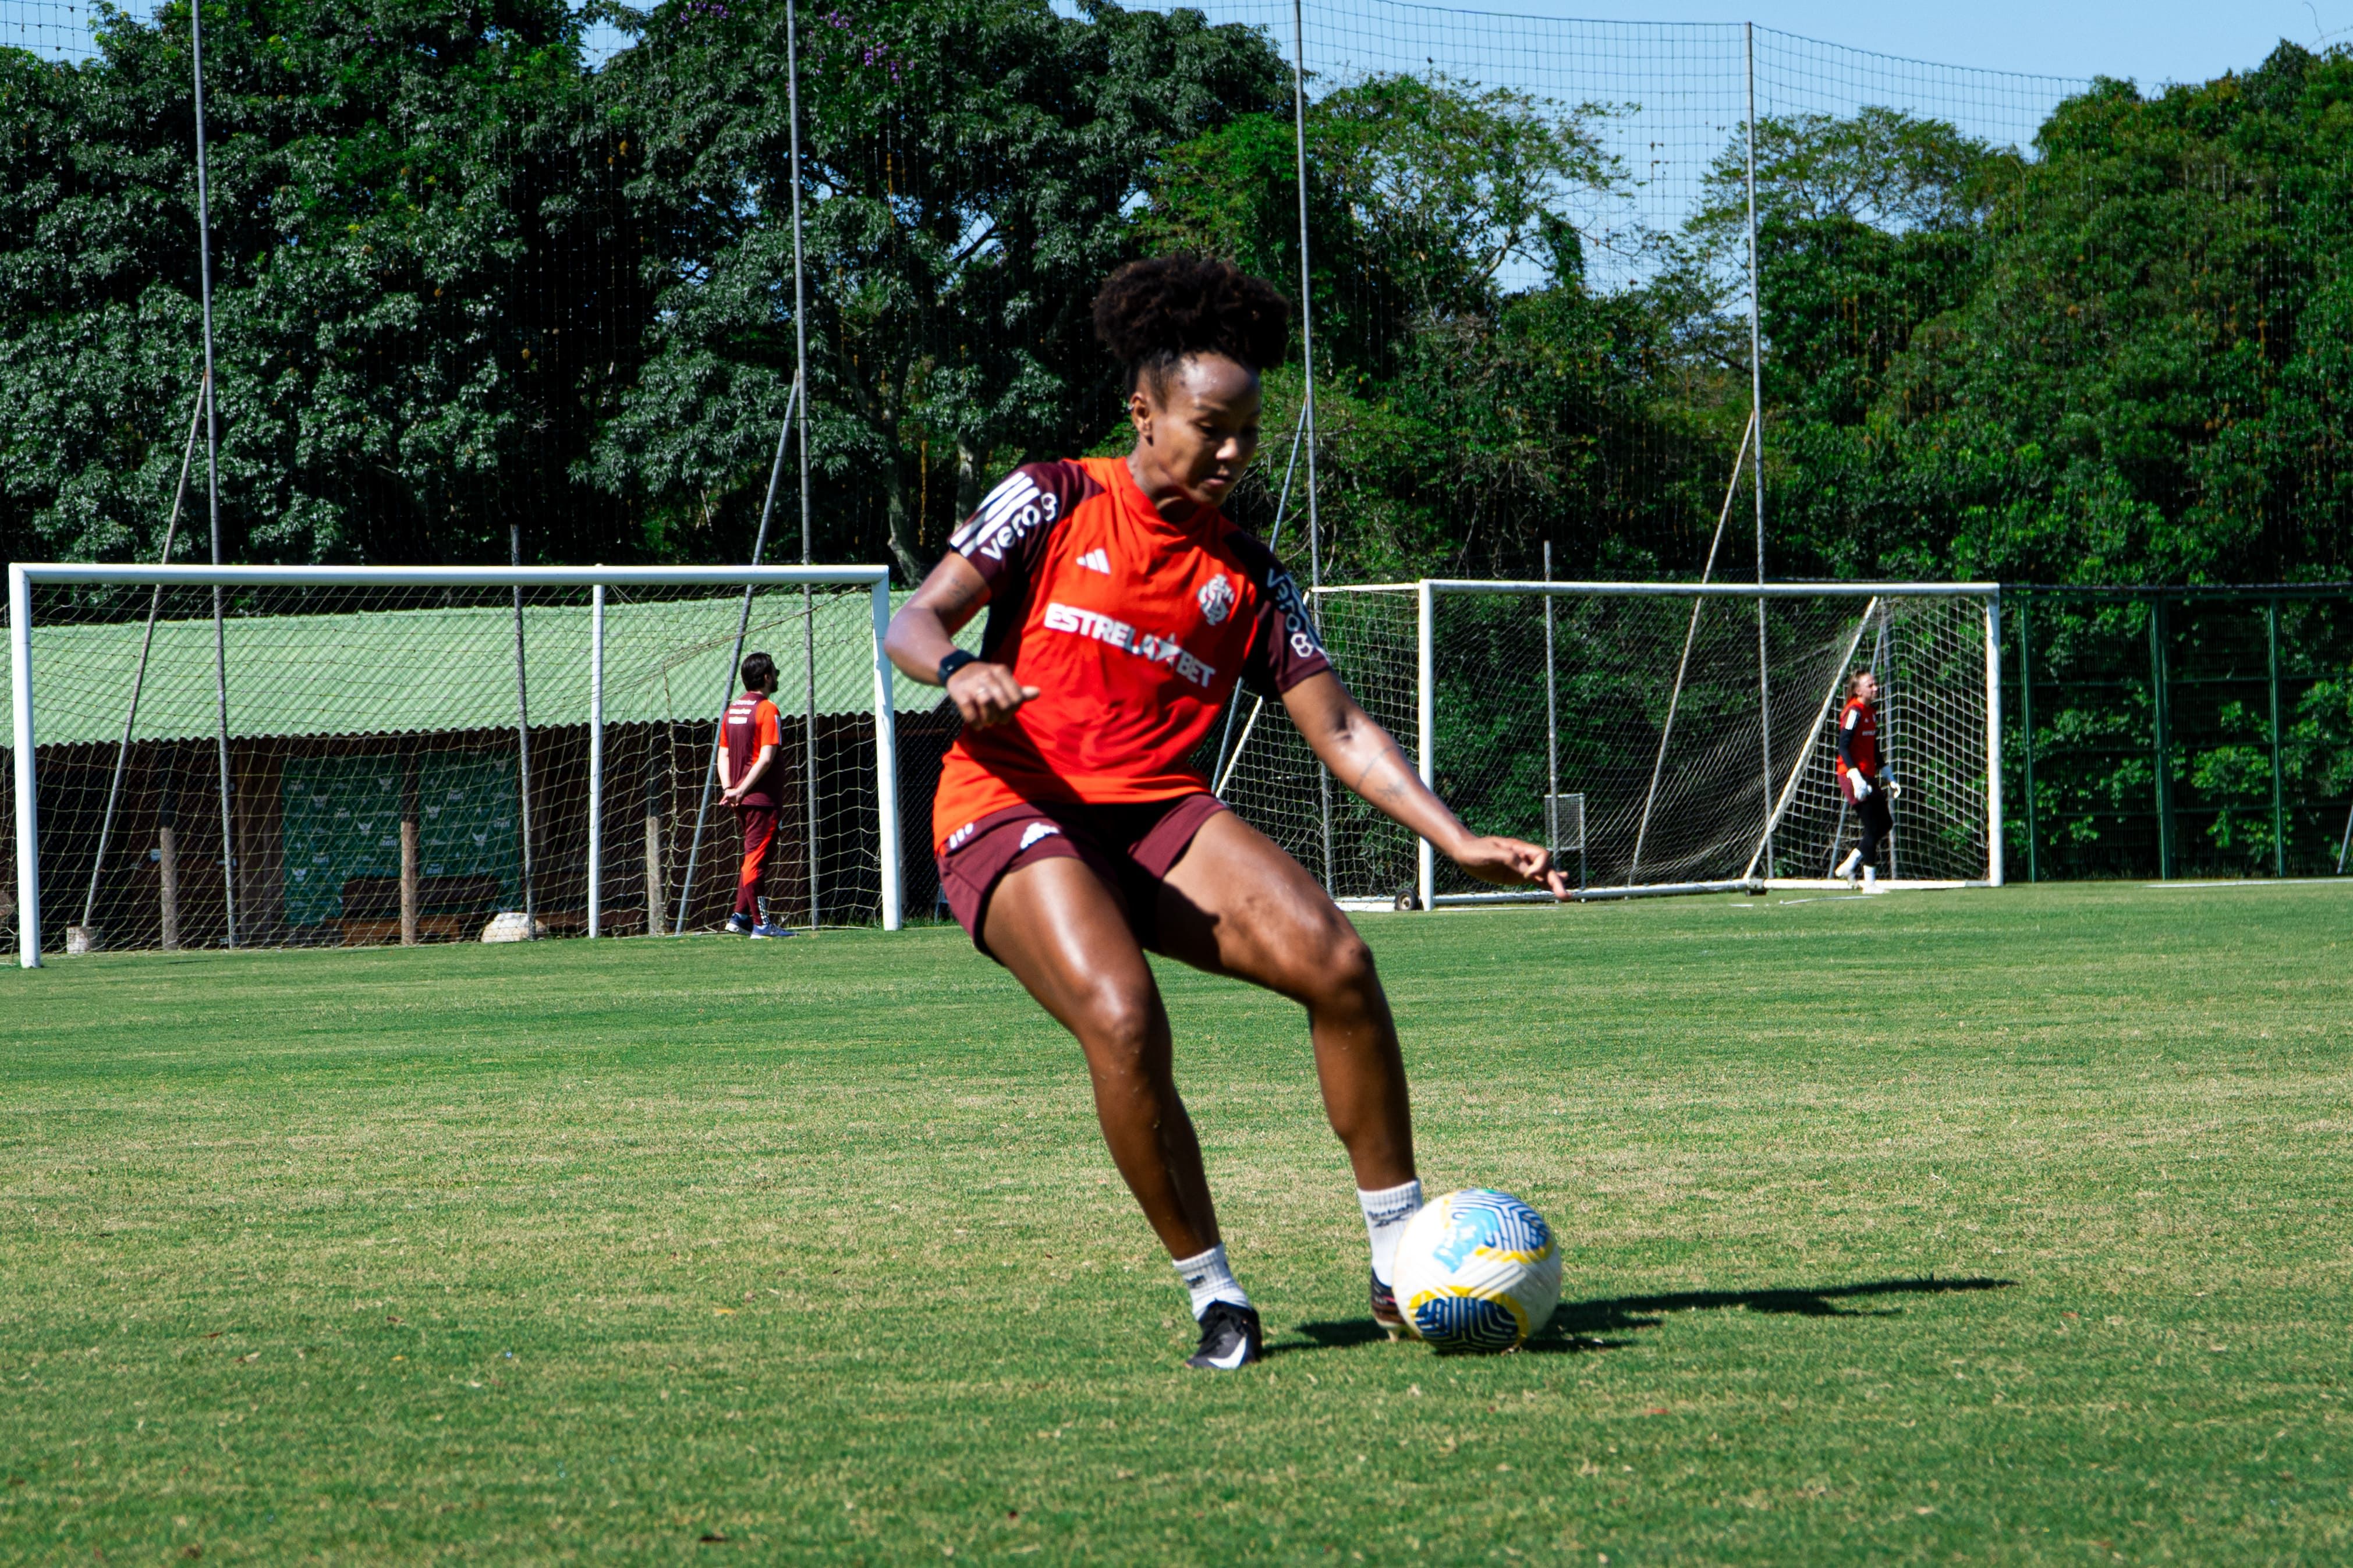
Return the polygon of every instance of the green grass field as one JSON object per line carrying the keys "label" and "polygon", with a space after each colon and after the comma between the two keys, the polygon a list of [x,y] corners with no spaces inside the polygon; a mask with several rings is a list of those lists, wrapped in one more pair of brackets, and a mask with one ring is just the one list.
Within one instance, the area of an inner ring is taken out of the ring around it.
{"label": "green grass field", "polygon": [[1229,1247],[1281,1353],[1245,1374],[1190,1374],[1184,1297],[1102,1153],[1074,1047],[951,929],[744,946],[703,940],[332,952],[99,956],[0,978],[0,1559],[45,1562],[499,1560],[909,1562],[2331,1563],[2353,1558],[2353,885],[2158,890],[2124,886],[1366,918],[1405,1027],[1430,1186],[1507,1184],[1553,1218],[1569,1261],[1556,1327],[1523,1354],[1466,1361],[1377,1339],[1363,1315],[1364,1238],[1344,1161],[1321,1122],[1299,1014],[1267,996],[1166,969],[1184,1081],[1208,1150]]}

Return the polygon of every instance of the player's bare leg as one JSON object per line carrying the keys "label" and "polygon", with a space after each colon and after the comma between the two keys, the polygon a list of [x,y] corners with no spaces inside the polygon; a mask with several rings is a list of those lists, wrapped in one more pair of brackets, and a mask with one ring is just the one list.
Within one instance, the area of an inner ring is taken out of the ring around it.
{"label": "player's bare leg", "polygon": [[1177,1258],[1217,1246],[1219,1237],[1197,1136],[1174,1083],[1170,1025],[1156,983],[1114,894],[1082,860],[1056,857],[1018,868],[1000,879],[988,902],[984,929],[989,949],[1050,1013],[1077,1037],[1088,1061],[1099,1120],[1115,1163],[1159,1238]]}
{"label": "player's bare leg", "polygon": [[1296,1000],[1307,1008],[1319,1079],[1328,1120],[1347,1152],[1360,1188],[1387,1188],[1415,1179],[1409,1091],[1395,1024],[1368,948],[1319,885],[1283,850],[1232,812],[1209,817],[1165,882],[1159,912],[1159,945],[1172,956],[1202,970],[1241,979]]}
{"label": "player's bare leg", "polygon": [[1078,1037],[1089,1065],[1100,1123],[1118,1169],[1169,1254],[1189,1293],[1203,1334],[1188,1366],[1230,1371],[1262,1357],[1260,1319],[1230,1271],[1219,1237],[1197,1137],[1173,1080],[1170,1024],[1155,982],[1115,894],[1081,860],[1056,857],[1015,868],[997,882],[983,922],[987,943],[1039,1002]]}
{"label": "player's bare leg", "polygon": [[1406,1326],[1391,1289],[1396,1242],[1422,1201],[1413,1161],[1409,1095],[1395,1025],[1369,950],[1320,887],[1287,853],[1230,812],[1208,820],[1164,883],[1158,914],[1160,949],[1200,969],[1242,979],[1298,1001],[1305,1006],[1327,1118],[1349,1154],[1367,1228],[1372,1261],[1369,1298],[1372,1315],[1395,1338]]}

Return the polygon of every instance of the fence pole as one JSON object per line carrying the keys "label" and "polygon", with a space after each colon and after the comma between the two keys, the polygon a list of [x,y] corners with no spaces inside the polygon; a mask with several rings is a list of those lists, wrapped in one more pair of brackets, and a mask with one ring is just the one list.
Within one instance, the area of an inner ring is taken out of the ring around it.
{"label": "fence pole", "polygon": [[[1320,585],[1320,532],[1315,443],[1315,393],[1312,323],[1312,284],[1304,118],[1304,47],[1303,14],[1301,0],[1293,0],[1294,46],[1294,132],[1300,260],[1303,396],[1303,410],[1306,445],[1306,501],[1310,565],[1310,603]],[[1329,895],[1335,887],[1332,828],[1332,799],[1330,772],[1318,763],[1318,777],[1324,887]]]}
{"label": "fence pole", "polygon": [[[1753,23],[1744,23],[1746,97],[1746,183],[1752,404],[1757,458],[1752,469],[1756,534],[1757,582],[1761,588],[1766,581],[1765,493],[1764,489],[1761,363],[1761,307],[1756,216],[1756,154],[1757,143]],[[1773,832],[1778,815],[1774,798],[1770,739],[1770,710],[1767,607],[1763,595],[1757,605],[1759,662],[1760,748],[1764,813],[1763,874],[1768,881],[1774,874]]]}
{"label": "fence pole", "polygon": [[883,646],[891,616],[890,588],[887,575],[873,585],[871,616],[878,818],[878,862],[881,921],[884,931],[899,931],[902,925],[902,851],[895,745],[895,709],[892,666]]}
{"label": "fence pole", "polygon": [[2004,812],[2002,796],[2000,598],[1998,593],[1985,600],[1985,664],[1988,695],[1986,742],[1988,748],[1988,882],[1995,888],[2005,885]]}
{"label": "fence pole", "polygon": [[[801,564],[813,563],[808,452],[809,407],[807,398],[805,266],[803,231],[796,0],[786,0],[789,121],[795,281],[796,382],[803,399],[798,435]],[[809,929],[814,935],[820,921],[818,790],[818,731],[812,588],[803,585],[804,630],[807,707],[805,713],[807,886]]]}
{"label": "fence pole", "polygon": [[605,730],[603,710],[603,678],[606,591],[601,583],[592,588],[590,642],[589,764],[586,912],[586,934],[591,940],[600,935]]}
{"label": "fence pole", "polygon": [[17,913],[20,966],[29,969],[41,966],[37,783],[32,682],[29,582],[19,564],[11,563],[9,573],[13,769],[15,792],[17,875]]}
{"label": "fence pole", "polygon": [[[199,222],[200,278],[205,365],[204,390],[207,431],[207,481],[212,564],[223,564],[217,480],[218,432],[209,254],[208,175],[201,37],[201,0],[191,5],[192,74]],[[237,875],[226,684],[224,590],[215,585],[212,595],[215,639],[216,717],[226,945],[233,950],[237,945]]]}
{"label": "fence pole", "polygon": [[[1433,622],[1434,618],[1434,594],[1430,580],[1424,579],[1418,584],[1418,679],[1417,684],[1418,766],[1421,781],[1434,791],[1435,710]],[[1425,837],[1418,841],[1418,894],[1420,910],[1434,910],[1435,862],[1433,847]]]}
{"label": "fence pole", "polygon": [[2281,752],[2278,629],[2279,600],[2275,597],[2267,602],[2267,624],[2270,750],[2275,876],[2285,877],[2284,787]]}
{"label": "fence pole", "polygon": [[[1557,721],[1554,596],[1548,593],[1543,596],[1547,722],[1547,791],[1545,817],[1548,839],[1545,847],[1549,853],[1559,852],[1558,802],[1560,793],[1557,761]],[[1547,539],[1543,544],[1543,566],[1546,583],[1549,584],[1553,575],[1551,542]],[[1584,837],[1580,821],[1580,847]]]}
{"label": "fence pole", "polygon": [[2029,884],[2039,882],[2038,821],[2034,778],[2034,734],[2031,700],[2031,627],[2027,605],[2021,600],[2017,616],[2021,675],[2021,721],[2023,735],[2023,779]]}
{"label": "fence pole", "polygon": [[2175,825],[2170,781],[2168,692],[2167,687],[2166,641],[2168,627],[2167,601],[2160,593],[2151,603],[2149,620],[2152,717],[2156,779],[2155,783],[2159,837],[2159,879],[2171,879],[2175,873],[2176,855],[2174,840]]}

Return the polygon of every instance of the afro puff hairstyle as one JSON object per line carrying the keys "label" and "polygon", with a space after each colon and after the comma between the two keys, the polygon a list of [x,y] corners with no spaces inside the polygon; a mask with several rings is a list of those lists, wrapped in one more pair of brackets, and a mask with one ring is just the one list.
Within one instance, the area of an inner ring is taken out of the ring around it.
{"label": "afro puff hairstyle", "polygon": [[1256,372],[1281,362],[1288,346],[1291,306],[1272,286],[1223,261],[1190,257],[1170,257],[1131,262],[1112,274],[1096,299],[1092,313],[1097,336],[1127,369],[1130,389],[1147,373],[1157,383],[1164,374],[1187,357],[1212,353],[1229,358]]}

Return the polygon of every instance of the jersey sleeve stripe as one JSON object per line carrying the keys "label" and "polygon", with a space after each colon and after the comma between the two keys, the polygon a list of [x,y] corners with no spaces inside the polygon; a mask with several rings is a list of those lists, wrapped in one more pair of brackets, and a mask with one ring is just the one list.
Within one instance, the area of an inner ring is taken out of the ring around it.
{"label": "jersey sleeve stripe", "polygon": [[952,536],[951,546],[960,552],[965,551],[997,523],[1019,507],[1038,498],[1040,492],[1037,484],[1028,474],[1017,472],[1003,481],[985,498],[969,521]]}

